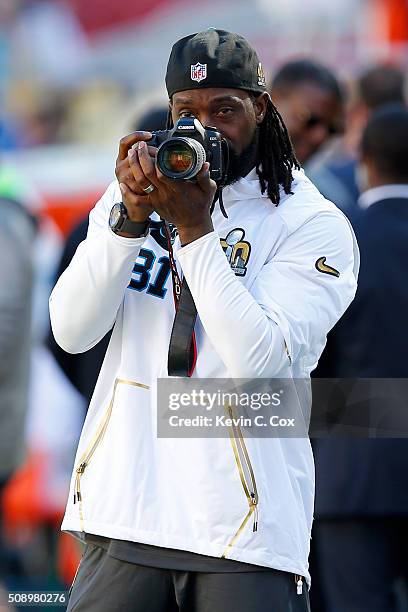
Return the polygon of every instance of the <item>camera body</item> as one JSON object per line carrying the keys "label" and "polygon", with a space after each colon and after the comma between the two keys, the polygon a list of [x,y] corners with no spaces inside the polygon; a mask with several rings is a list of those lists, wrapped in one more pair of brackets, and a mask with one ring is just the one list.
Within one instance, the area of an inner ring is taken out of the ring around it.
{"label": "camera body", "polygon": [[153,137],[147,144],[158,148],[156,163],[161,172],[166,176],[173,179],[193,180],[207,160],[210,164],[210,176],[217,184],[221,184],[225,175],[228,158],[228,143],[214,127],[204,127],[194,116],[180,118],[173,129],[153,132]]}

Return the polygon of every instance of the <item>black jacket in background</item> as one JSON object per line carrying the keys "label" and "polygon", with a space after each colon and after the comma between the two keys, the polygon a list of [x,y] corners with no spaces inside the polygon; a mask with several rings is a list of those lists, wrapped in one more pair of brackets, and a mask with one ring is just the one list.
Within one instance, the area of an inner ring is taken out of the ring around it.
{"label": "black jacket in background", "polygon": [[[354,223],[361,254],[361,263],[358,288],[355,300],[332,332],[326,358],[314,373],[319,377],[350,378],[408,378],[408,277],[407,273],[408,251],[408,198],[388,199],[374,203],[365,210],[360,211]],[[316,464],[316,517],[355,516],[408,515],[408,439],[322,439],[313,441]]]}
{"label": "black jacket in background", "polygon": [[[111,333],[110,332],[94,347],[88,351],[80,354],[70,354],[66,352],[57,345],[51,331],[50,331],[47,343],[48,347],[54,356],[59,365],[67,377],[77,390],[81,393],[88,403],[90,402],[94,389],[108,345]],[[86,238],[88,225],[88,217],[76,225],[68,237],[62,254],[55,281],[56,282],[63,272],[68,266],[79,244]]]}

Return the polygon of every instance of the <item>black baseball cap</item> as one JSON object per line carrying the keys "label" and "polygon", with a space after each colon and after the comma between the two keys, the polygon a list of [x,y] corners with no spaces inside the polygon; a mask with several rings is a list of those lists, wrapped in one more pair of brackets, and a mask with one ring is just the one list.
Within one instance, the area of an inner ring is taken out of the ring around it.
{"label": "black baseball cap", "polygon": [[184,37],[174,44],[168,62],[166,77],[166,86],[170,99],[175,92],[193,89],[214,87],[233,88],[262,93],[266,90],[266,83],[262,65],[256,52],[243,36],[223,30],[209,28],[207,30]]}

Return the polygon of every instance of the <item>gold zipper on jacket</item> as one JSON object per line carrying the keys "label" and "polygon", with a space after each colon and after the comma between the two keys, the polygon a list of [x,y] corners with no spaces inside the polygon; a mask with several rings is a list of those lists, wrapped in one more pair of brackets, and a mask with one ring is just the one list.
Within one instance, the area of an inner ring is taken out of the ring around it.
{"label": "gold zipper on jacket", "polygon": [[114,383],[113,391],[111,400],[93,438],[85,451],[82,455],[78,465],[75,469],[76,473],[74,489],[74,496],[73,503],[78,502],[81,531],[84,531],[84,522],[82,501],[83,501],[81,490],[81,478],[98,446],[102,440],[106,432],[111,416],[117,388],[119,384],[125,384],[149,390],[150,386],[140,383],[123,379],[116,379]]}
{"label": "gold zipper on jacket", "polygon": [[[259,499],[254,472],[241,430],[239,425],[232,424],[230,434],[230,439],[239,473],[241,482],[249,505],[249,510],[238,529],[228,544],[222,555],[224,559],[231,548],[232,548],[244,529],[250,517],[253,515],[253,532],[257,531],[258,527],[258,505]],[[236,419],[232,407],[230,405],[226,408],[231,419]]]}

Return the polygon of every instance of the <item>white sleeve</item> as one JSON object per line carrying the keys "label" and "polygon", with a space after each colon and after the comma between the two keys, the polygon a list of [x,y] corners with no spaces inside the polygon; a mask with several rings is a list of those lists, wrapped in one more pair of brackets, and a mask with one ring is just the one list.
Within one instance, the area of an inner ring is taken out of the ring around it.
{"label": "white sleeve", "polygon": [[89,225],[87,237],[79,246],[70,264],[61,276],[52,292],[50,299],[50,314],[52,330],[57,343],[66,351],[72,353],[81,353],[93,347],[112,328],[129,282],[135,261],[145,238],[126,238],[115,235],[110,229],[108,223],[110,211],[114,203],[121,200],[119,195],[115,198],[118,183],[112,183],[91,212],[89,218]]}
{"label": "white sleeve", "polygon": [[[354,297],[358,264],[358,252],[352,231],[346,219],[341,214],[323,213],[311,219],[286,239],[276,254],[262,269],[248,291],[231,270],[220,244],[219,237],[213,232],[180,249],[178,255],[205,331],[233,377],[242,378],[279,376],[288,358],[293,362],[301,358],[316,345],[323,349],[326,335],[344,312]],[[326,265],[338,271],[340,276],[317,270],[316,263],[322,257],[326,258]]]}

